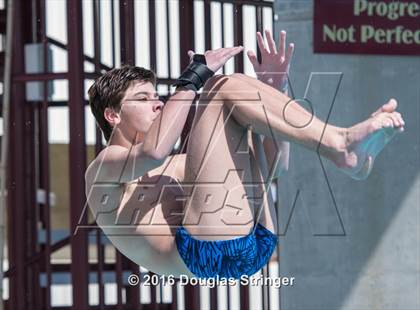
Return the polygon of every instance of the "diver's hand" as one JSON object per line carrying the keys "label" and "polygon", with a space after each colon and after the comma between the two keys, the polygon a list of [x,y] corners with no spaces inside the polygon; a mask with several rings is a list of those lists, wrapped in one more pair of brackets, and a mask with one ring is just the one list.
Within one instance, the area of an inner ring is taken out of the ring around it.
{"label": "diver's hand", "polygon": [[264,40],[260,32],[257,32],[257,41],[261,56],[261,63],[259,63],[256,54],[250,50],[247,53],[248,57],[251,62],[259,80],[277,89],[283,89],[287,82],[287,77],[289,70],[290,64],[294,49],[294,44],[290,43],[286,52],[286,31],[282,30],[279,37],[279,46],[280,50],[278,51],[275,43],[269,30],[265,30],[268,46],[266,47]]}
{"label": "diver's hand", "polygon": [[[225,48],[221,48],[214,50],[209,50],[204,53],[204,55],[206,59],[207,67],[214,72],[216,72],[231,58],[243,51],[243,47],[241,46],[237,46],[235,47]],[[191,50],[190,51],[189,49],[188,54],[191,60],[195,53]]]}

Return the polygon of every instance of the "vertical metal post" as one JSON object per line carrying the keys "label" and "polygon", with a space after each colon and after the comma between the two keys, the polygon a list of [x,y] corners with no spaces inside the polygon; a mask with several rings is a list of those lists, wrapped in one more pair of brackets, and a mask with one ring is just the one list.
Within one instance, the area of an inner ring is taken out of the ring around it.
{"label": "vertical metal post", "polygon": [[[45,244],[43,248],[44,255],[43,256],[43,263],[45,267],[46,282],[45,295],[45,309],[50,309],[50,292],[52,280],[51,279],[51,266],[50,261],[51,251],[50,244],[51,240],[50,235],[50,221],[49,184],[49,155],[48,132],[48,99],[45,97],[39,109],[40,137],[40,186],[45,191],[46,197],[46,202],[40,205],[42,209],[42,227],[44,230],[46,235]],[[47,83],[43,81],[44,87],[44,97],[48,91],[46,89]]]}
{"label": "vertical metal post", "polygon": [[[129,309],[138,310],[142,309],[142,306],[140,302],[140,282],[138,285],[134,286],[130,286],[126,288],[127,296],[127,302],[131,308]],[[123,258],[126,260],[126,264],[131,273],[134,274],[139,275],[140,271],[139,265],[138,265],[132,261],[125,257]]]}
{"label": "vertical metal post", "polygon": [[[234,6],[234,30],[233,28],[234,34],[234,46],[243,45],[243,35],[242,31],[243,27],[242,28],[243,18],[242,9],[243,5],[235,3]],[[244,69],[243,54],[242,57],[235,57],[235,72],[244,72]]]}
{"label": "vertical metal post", "polygon": [[[150,287],[151,303],[150,308],[154,310],[157,310],[158,308],[156,292],[156,285],[153,285],[153,283]],[[153,273],[149,271],[148,273],[151,278],[153,277],[154,273]]]}
{"label": "vertical metal post", "polygon": [[[269,285],[262,285],[262,299],[263,309],[269,309],[270,307]],[[263,267],[261,271],[262,273],[262,277],[265,278],[269,277],[269,261],[266,266]]]}
{"label": "vertical metal post", "polygon": [[[102,233],[99,227],[96,230],[97,271],[98,294],[99,296],[99,309],[103,310],[105,305],[103,276],[104,254],[104,246],[102,240]],[[95,0],[93,3],[93,19],[94,33],[93,31],[94,39],[94,59],[95,73],[100,74],[101,54],[100,46],[101,36],[100,29],[101,13],[99,0]],[[97,156],[101,151],[103,147],[102,144],[102,135],[101,131],[98,126],[95,126],[95,156]],[[111,4],[112,8],[113,6],[112,2]],[[113,50],[113,56],[114,54],[114,48]]]}
{"label": "vertical metal post", "polygon": [[120,38],[121,46],[121,60],[123,64],[128,64],[135,65],[135,44],[134,21],[134,1],[124,0],[120,2]]}
{"label": "vertical metal post", "polygon": [[[9,146],[9,157],[7,182],[8,194],[7,200],[8,202],[8,244],[10,269],[14,270],[12,271],[9,281],[9,309],[15,309],[19,310],[27,309],[33,296],[32,289],[29,285],[30,271],[25,264],[25,260],[30,252],[28,229],[29,225],[27,217],[28,199],[27,201],[28,187],[27,180],[25,177],[26,173],[32,168],[28,166],[27,156],[28,154],[24,139],[11,139]],[[17,74],[24,74],[24,55],[23,51],[24,43],[29,41],[31,28],[30,21],[30,3],[23,1],[14,1],[13,20],[14,35],[13,40],[12,73],[12,78]],[[24,111],[25,97],[24,98],[25,91],[24,84],[12,84],[11,96],[13,99],[13,103],[10,107],[10,118],[8,130],[16,137],[25,137],[25,115]]]}
{"label": "vertical metal post", "polygon": [[122,284],[122,255],[117,249],[116,251],[116,271],[115,269],[117,288],[117,310],[121,310],[123,309],[122,298],[123,287]]}
{"label": "vertical metal post", "polygon": [[179,18],[180,24],[179,22],[180,30],[179,28],[180,38],[180,61],[182,69],[189,65],[189,59],[187,55],[188,50],[194,50],[195,41],[194,40],[194,12],[193,1],[179,1]]}
{"label": "vertical metal post", "polygon": [[101,34],[100,29],[101,15],[100,4],[99,0],[94,0],[93,5],[93,26],[94,48],[94,57],[93,57],[95,69],[95,73],[99,73],[100,75],[101,53],[101,49],[100,45],[101,41]]}
{"label": "vertical metal post", "polygon": [[187,310],[191,310],[200,309],[200,300],[199,287],[188,284],[189,285],[184,286],[184,291],[185,309]]}
{"label": "vertical metal post", "polygon": [[[257,31],[261,33],[264,37],[263,28],[262,9],[264,9],[260,6],[257,6],[256,9],[256,25]],[[256,53],[258,61],[261,62],[261,52],[259,48],[257,48],[257,53]]]}
{"label": "vertical metal post", "polygon": [[[148,15],[149,19],[149,39],[150,45],[149,43],[150,54],[149,52],[150,58],[150,69],[156,72],[157,68],[156,55],[156,29],[155,2],[153,1],[149,1],[148,5],[149,13]],[[180,21],[181,23],[181,18]]]}
{"label": "vertical metal post", "polygon": [[[180,35],[180,56],[181,70],[187,67],[189,63],[189,59],[187,55],[188,50],[194,50],[194,31],[191,30],[194,29],[194,10],[193,1],[179,1],[179,13],[180,27],[179,31]],[[181,145],[184,145],[184,143],[188,143],[188,138],[191,128],[195,113],[195,106],[196,105],[192,104],[187,118],[186,123],[181,134]]]}
{"label": "vertical metal post", "polygon": [[[51,265],[50,263],[51,249],[50,245],[51,241],[50,209],[49,193],[50,191],[50,178],[49,155],[48,126],[48,82],[42,82],[43,90],[43,99],[40,108],[39,118],[40,122],[40,186],[45,192],[45,203],[39,206],[43,208],[42,217],[43,228],[46,234],[44,251],[45,253],[44,260],[46,280],[45,297],[45,309],[49,310],[51,308],[50,301],[51,297],[50,293],[52,281],[51,274]],[[45,0],[40,0],[40,29],[43,51],[43,72],[48,73],[48,50],[46,30],[46,9]]]}
{"label": "vertical metal post", "polygon": [[249,309],[249,286],[247,285],[240,285],[240,305],[241,309]]}
{"label": "vertical metal post", "polygon": [[6,190],[7,186],[6,182],[9,147],[9,117],[12,77],[12,53],[13,31],[13,2],[7,2],[5,13],[7,19],[6,26],[0,24],[0,29],[1,33],[6,33],[6,47],[5,51],[0,53],[0,57],[3,59],[0,64],[3,85],[4,88],[2,101],[0,103],[0,109],[3,119],[3,136],[0,136],[0,310],[4,310],[5,304],[3,297],[4,287],[3,283],[4,275],[3,265],[4,259],[4,252],[6,241],[6,222],[5,218],[7,205]]}
{"label": "vertical metal post", "polygon": [[205,37],[205,50],[211,50],[212,46],[212,44],[211,39],[212,41],[211,34],[211,9],[210,2],[209,0],[205,0],[204,3],[204,17]]}
{"label": "vertical metal post", "polygon": [[[135,65],[135,42],[134,15],[134,1],[125,0],[120,2],[120,27],[121,49],[121,63],[131,65]],[[131,286],[126,288],[127,294],[127,302],[131,307],[131,309],[140,309],[140,291],[138,286]],[[133,274],[139,274],[139,268],[137,264],[128,259],[124,255],[121,258],[123,266],[128,266]]]}
{"label": "vertical metal post", "polygon": [[[225,28],[224,23],[224,6],[223,1],[221,4],[220,2],[220,6],[221,22],[221,47],[225,47],[225,43],[224,28]],[[223,66],[222,69],[222,74],[225,74],[225,66]]]}
{"label": "vertical metal post", "polygon": [[[115,275],[117,286],[117,305],[116,310],[122,310],[123,308],[122,296],[123,290],[123,283],[122,279],[123,269],[122,265],[123,261],[123,255],[116,248],[115,250],[116,259],[115,266]],[[121,64],[124,64],[126,58],[125,51],[125,34],[126,30],[125,23],[125,11],[126,1],[121,1],[118,8],[119,18],[120,28],[119,26],[120,36]],[[115,60],[114,58],[114,63],[115,65]],[[115,58],[115,54],[114,57]]]}
{"label": "vertical metal post", "polygon": [[[30,246],[29,256],[33,257],[38,254],[38,219],[39,221],[38,210],[36,200],[36,171],[34,167],[37,163],[32,159],[35,157],[36,147],[36,140],[34,139],[35,125],[34,121],[35,117],[36,106],[32,105],[25,105],[25,112],[26,126],[25,130],[26,142],[28,149],[27,155],[28,165],[34,169],[29,170],[27,175],[28,189],[27,195],[28,197],[28,215],[27,219],[28,224],[29,238],[28,242]],[[35,263],[30,266],[31,272],[30,271],[31,279],[30,278],[31,293],[30,300],[34,307],[40,307],[41,299],[42,295],[39,278],[40,276],[40,264]]]}
{"label": "vertical metal post", "polygon": [[213,309],[217,309],[217,287],[212,287],[214,288],[210,288],[210,308]]}
{"label": "vertical metal post", "polygon": [[[167,35],[166,38],[168,51],[167,54],[168,74],[168,78],[171,78],[172,75],[171,57],[170,58],[171,53],[171,49],[170,30],[170,21],[171,21],[169,17],[170,15],[169,4],[169,0],[166,0],[165,6],[167,19],[166,26]],[[180,57],[183,58],[187,58],[187,59],[189,58],[184,56],[187,54],[183,54],[181,53]]]}
{"label": "vertical metal post", "polygon": [[[33,117],[32,134],[32,141],[34,144],[34,152],[32,157],[34,169],[33,170],[34,179],[33,186],[33,194],[34,196],[32,205],[37,208],[29,208],[34,212],[31,216],[33,229],[34,254],[30,256],[42,254],[42,258],[33,264],[33,272],[37,275],[32,284],[34,292],[33,305],[34,308],[42,308],[49,309],[50,305],[50,287],[48,283],[51,283],[51,275],[49,266],[45,265],[50,263],[50,255],[44,252],[50,250],[38,244],[39,231],[38,224],[41,221],[45,229],[44,220],[44,213],[46,210],[45,205],[39,204],[36,198],[37,189],[42,187],[42,178],[44,173],[50,174],[44,171],[42,167],[43,158],[41,152],[46,148],[42,148],[44,132],[42,128],[41,105],[38,101],[37,103],[28,105],[31,109],[30,113]],[[45,0],[37,0],[33,2],[32,22],[32,42],[42,42],[45,37]],[[46,287],[41,288],[41,284],[40,280],[41,272],[47,273],[47,284]],[[46,51],[44,47],[44,60],[47,56]],[[47,89],[44,89],[44,98],[46,95]],[[48,64],[44,61],[44,67]],[[46,87],[45,82],[42,87]]]}
{"label": "vertical metal post", "polygon": [[115,37],[115,7],[113,2],[111,2],[111,35],[112,53],[112,68],[114,68],[116,64],[115,46],[116,42]]}
{"label": "vertical metal post", "polygon": [[178,308],[178,304],[177,291],[178,287],[177,285],[178,281],[174,281],[176,282],[172,285],[172,301],[170,309],[173,310],[179,309]]}
{"label": "vertical metal post", "polygon": [[[79,222],[85,203],[85,186],[84,173],[86,169],[86,155],[84,111],[84,84],[83,53],[82,4],[80,0],[67,1],[67,24],[68,42],[69,92],[70,140],[69,149],[70,193],[70,220],[71,246],[71,253],[72,265],[71,265],[73,297],[73,309],[78,310],[84,310],[88,309],[88,272],[87,233],[85,229],[77,229]],[[87,224],[86,214],[84,214],[80,224]]]}
{"label": "vertical metal post", "polygon": [[105,256],[104,246],[102,242],[103,239],[101,229],[100,231],[99,226],[96,231],[97,257],[98,264],[97,273],[98,290],[99,294],[99,310],[103,310],[105,305],[104,296],[104,290],[103,273],[104,269],[103,268]]}

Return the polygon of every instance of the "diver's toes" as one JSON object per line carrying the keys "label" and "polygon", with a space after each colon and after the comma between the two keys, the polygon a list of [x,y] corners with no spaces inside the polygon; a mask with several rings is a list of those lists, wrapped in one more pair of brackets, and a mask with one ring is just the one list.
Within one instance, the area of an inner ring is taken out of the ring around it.
{"label": "diver's toes", "polygon": [[383,127],[390,128],[388,127],[393,127],[393,123],[392,119],[386,118],[388,119],[384,119],[383,122]]}
{"label": "diver's toes", "polygon": [[394,127],[398,127],[402,125],[398,116],[395,112],[391,114],[391,117],[393,121],[394,125]]}
{"label": "diver's toes", "polygon": [[403,118],[401,114],[397,112],[396,113],[397,117],[402,126],[405,125],[404,119]]}

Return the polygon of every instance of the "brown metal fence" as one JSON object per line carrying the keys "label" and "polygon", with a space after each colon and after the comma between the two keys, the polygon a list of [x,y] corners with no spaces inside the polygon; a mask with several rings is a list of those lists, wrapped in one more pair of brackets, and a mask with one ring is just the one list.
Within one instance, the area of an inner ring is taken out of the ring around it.
{"label": "brown metal fence", "polygon": [[[87,152],[85,126],[85,80],[93,80],[102,72],[120,64],[136,64],[136,48],[148,50],[150,69],[157,71],[157,24],[160,20],[156,13],[157,4],[163,5],[166,11],[166,36],[168,76],[158,76],[158,85],[168,87],[173,81],[175,63],[169,57],[174,52],[170,34],[170,5],[177,5],[179,14],[179,68],[184,68],[188,64],[187,51],[195,48],[197,41],[195,33],[196,3],[200,4],[204,11],[204,46],[206,50],[212,48],[212,16],[215,12],[211,7],[214,3],[219,4],[222,31],[226,27],[226,22],[231,22],[233,29],[233,45],[243,44],[243,10],[245,6],[255,7],[256,30],[263,30],[263,8],[272,9],[272,1],[242,0],[195,1],[191,0],[164,0],[148,1],[148,44],[136,45],[136,28],[135,1],[86,0],[91,5],[93,25],[93,55],[88,55],[84,52],[83,31],[83,2],[79,0],[65,0],[67,43],[47,36],[46,6],[50,0],[15,0],[13,50],[13,82],[10,127],[11,138],[8,171],[7,243],[9,268],[5,273],[8,283],[9,296],[6,302],[7,309],[158,309],[178,309],[177,286],[172,287],[172,298],[170,303],[164,303],[162,296],[162,286],[151,286],[150,291],[150,303],[141,303],[142,287],[127,285],[126,273],[139,273],[139,266],[129,260],[116,250],[115,259],[112,263],[105,259],[106,241],[99,229],[80,229],[73,234],[78,224],[89,224],[86,214],[79,222],[85,204],[84,175],[87,165]],[[58,106],[68,107],[69,119],[68,169],[69,173],[69,234],[58,240],[53,240],[54,229],[51,224],[51,165],[48,121],[50,108]],[[72,306],[51,306],[53,276],[59,273],[68,273],[72,290]],[[25,69],[24,47],[30,43],[40,43],[42,47],[42,73],[28,73]],[[60,48],[67,53],[67,72],[56,72],[49,67],[49,57],[47,52],[49,46]],[[102,61],[103,39],[100,29],[106,17],[111,27],[112,64]],[[189,285],[184,288],[185,309],[200,309],[199,287]],[[68,84],[68,100],[52,100],[49,91],[52,81],[66,80]],[[105,284],[110,271],[117,288],[116,305],[106,304]],[[38,82],[42,91],[42,100],[29,101],[25,96],[27,82]],[[52,255],[65,248],[70,248],[71,263],[52,263]],[[249,287],[240,286],[240,308],[250,309]],[[96,305],[89,305],[89,285],[92,281],[97,284],[98,298]],[[213,287],[210,291],[210,309],[218,308],[218,289]],[[192,108],[181,138],[181,144],[186,141],[194,113]],[[270,304],[268,287],[263,287],[261,308],[268,309]],[[100,129],[96,128],[95,153],[99,153],[103,147]],[[244,58],[236,57],[234,63],[234,72],[244,72]],[[0,9],[0,33],[5,33],[5,11]],[[90,262],[88,249],[94,247],[96,262]],[[104,16],[101,6],[109,2],[110,15]],[[93,72],[84,69],[86,62],[94,66]],[[227,17],[226,5],[231,6],[233,14]],[[39,189],[44,193],[44,199],[38,199]],[[227,290],[227,308],[229,309],[229,290]],[[268,269],[264,267],[263,274],[269,276]],[[225,43],[224,30],[220,42]],[[45,238],[40,242],[41,233]]]}

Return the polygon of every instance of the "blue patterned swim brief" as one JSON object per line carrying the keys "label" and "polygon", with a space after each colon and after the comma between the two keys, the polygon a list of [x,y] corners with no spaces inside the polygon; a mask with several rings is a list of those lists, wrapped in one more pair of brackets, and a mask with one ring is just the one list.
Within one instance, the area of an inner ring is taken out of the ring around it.
{"label": "blue patterned swim brief", "polygon": [[223,278],[232,278],[239,279],[243,275],[251,276],[267,264],[277,244],[278,237],[259,223],[258,223],[254,231],[246,236],[228,240],[220,240],[212,241],[196,239],[190,235],[184,227],[180,227],[177,231],[176,236],[176,243],[179,254],[188,268],[196,277],[203,278],[212,278],[216,277]]}

